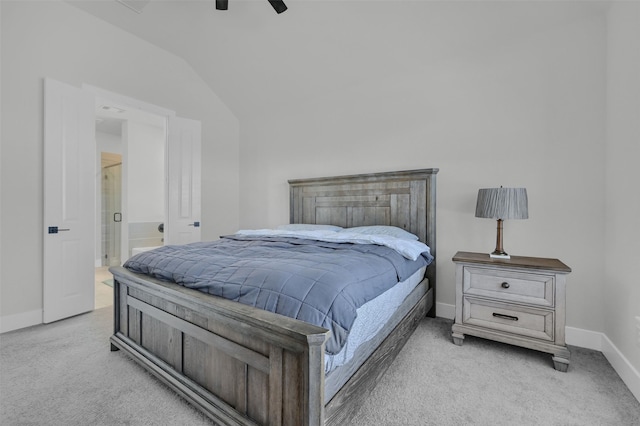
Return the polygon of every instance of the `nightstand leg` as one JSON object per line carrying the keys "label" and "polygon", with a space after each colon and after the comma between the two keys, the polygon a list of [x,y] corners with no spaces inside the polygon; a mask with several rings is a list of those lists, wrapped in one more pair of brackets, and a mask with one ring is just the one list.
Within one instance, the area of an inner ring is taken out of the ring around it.
{"label": "nightstand leg", "polygon": [[554,364],[554,368],[558,371],[563,372],[567,372],[569,364],[569,359],[553,356],[552,359]]}
{"label": "nightstand leg", "polygon": [[456,333],[457,332],[452,332],[452,336],[453,342],[455,345],[462,346],[464,339],[464,334]]}

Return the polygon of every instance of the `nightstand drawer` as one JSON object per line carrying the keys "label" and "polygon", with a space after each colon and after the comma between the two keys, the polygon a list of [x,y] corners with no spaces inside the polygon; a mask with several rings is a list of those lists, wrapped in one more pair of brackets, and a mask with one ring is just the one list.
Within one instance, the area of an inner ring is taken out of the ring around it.
{"label": "nightstand drawer", "polygon": [[479,299],[465,297],[463,305],[463,323],[520,335],[533,338],[551,341],[554,341],[554,312],[549,310],[525,307],[521,306],[516,307],[507,304]]}
{"label": "nightstand drawer", "polygon": [[509,302],[516,302],[547,307],[554,307],[554,275],[531,272],[522,272],[511,270],[469,266],[465,266],[463,275],[463,291],[465,295],[472,295],[486,297],[496,300],[503,300]]}

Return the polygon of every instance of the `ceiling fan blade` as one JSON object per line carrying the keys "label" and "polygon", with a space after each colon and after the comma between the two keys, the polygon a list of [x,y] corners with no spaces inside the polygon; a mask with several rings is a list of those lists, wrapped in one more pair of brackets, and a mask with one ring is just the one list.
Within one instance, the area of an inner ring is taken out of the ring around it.
{"label": "ceiling fan blade", "polygon": [[285,4],[282,0],[268,0],[269,2],[277,13],[279,14],[287,10],[287,6]]}
{"label": "ceiling fan blade", "polygon": [[[287,10],[287,6],[285,4],[282,0],[268,0],[271,5],[278,14],[279,14]],[[216,0],[216,9],[219,10],[228,10],[228,0]]]}

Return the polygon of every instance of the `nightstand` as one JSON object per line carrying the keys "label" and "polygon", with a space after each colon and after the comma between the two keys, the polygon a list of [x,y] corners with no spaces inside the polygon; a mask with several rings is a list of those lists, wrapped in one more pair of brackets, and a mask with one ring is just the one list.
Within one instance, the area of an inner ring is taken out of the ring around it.
{"label": "nightstand", "polygon": [[453,258],[456,268],[456,311],[455,322],[452,328],[452,336],[455,344],[462,345],[465,335],[471,335],[553,354],[554,369],[566,372],[569,364],[570,353],[565,344],[565,291],[566,277],[572,270],[558,259],[513,256],[509,259],[495,259],[486,254],[466,252],[458,252]]}

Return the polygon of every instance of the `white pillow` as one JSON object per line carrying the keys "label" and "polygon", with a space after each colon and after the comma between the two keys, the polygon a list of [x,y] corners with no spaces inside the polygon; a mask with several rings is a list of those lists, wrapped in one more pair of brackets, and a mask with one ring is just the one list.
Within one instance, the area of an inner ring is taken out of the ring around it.
{"label": "white pillow", "polygon": [[342,227],[330,225],[314,224],[287,224],[285,225],[279,225],[276,229],[280,230],[291,231],[316,231],[320,230],[325,231],[339,231],[343,229]]}
{"label": "white pillow", "polygon": [[344,232],[348,232],[360,234],[373,235],[378,235],[389,236],[402,239],[416,241],[420,239],[417,236],[402,229],[394,226],[389,226],[378,225],[374,226],[363,226],[343,229]]}

